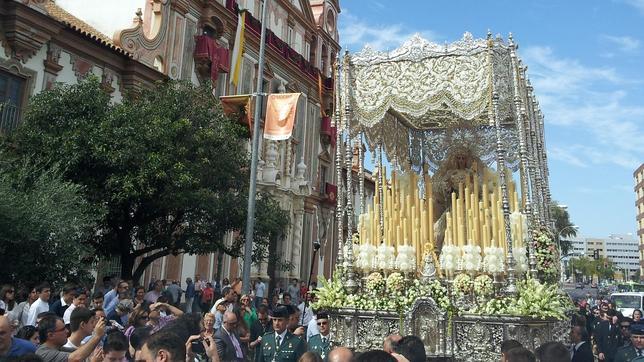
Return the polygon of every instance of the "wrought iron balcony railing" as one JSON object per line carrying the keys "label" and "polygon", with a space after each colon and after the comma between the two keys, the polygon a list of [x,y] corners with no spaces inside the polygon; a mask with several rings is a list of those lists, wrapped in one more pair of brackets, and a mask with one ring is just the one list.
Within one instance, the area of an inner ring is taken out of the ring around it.
{"label": "wrought iron balcony railing", "polygon": [[20,118],[20,107],[15,104],[8,102],[2,102],[0,105],[0,133],[7,134],[13,132],[18,125]]}

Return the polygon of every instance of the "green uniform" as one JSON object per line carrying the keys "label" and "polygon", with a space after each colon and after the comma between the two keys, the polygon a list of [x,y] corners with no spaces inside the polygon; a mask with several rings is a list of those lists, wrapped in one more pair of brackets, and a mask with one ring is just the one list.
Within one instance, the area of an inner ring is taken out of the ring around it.
{"label": "green uniform", "polygon": [[276,333],[274,332],[267,333],[262,337],[259,359],[258,357],[258,362],[295,362],[307,351],[306,342],[300,338],[287,331],[283,339],[278,346],[276,342]]}
{"label": "green uniform", "polygon": [[328,354],[330,350],[330,341],[329,336],[325,337],[326,341],[325,342],[320,334],[317,334],[309,338],[308,345],[308,350],[317,354],[325,361],[327,361]]}
{"label": "green uniform", "polygon": [[617,350],[614,360],[614,362],[629,362],[633,361],[637,356],[638,358],[637,354],[636,349],[631,345],[627,346],[621,347]]}

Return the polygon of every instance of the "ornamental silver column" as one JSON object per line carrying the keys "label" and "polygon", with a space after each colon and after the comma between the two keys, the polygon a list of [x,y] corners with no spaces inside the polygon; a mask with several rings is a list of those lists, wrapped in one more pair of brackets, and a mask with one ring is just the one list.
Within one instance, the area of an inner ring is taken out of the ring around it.
{"label": "ornamental silver column", "polygon": [[355,279],[353,267],[354,262],[353,259],[353,200],[354,195],[353,191],[352,172],[352,145],[350,133],[351,133],[351,111],[349,101],[350,92],[349,88],[350,84],[349,77],[350,77],[349,64],[349,54],[347,50],[344,55],[343,68],[343,79],[344,117],[343,121],[346,132],[346,152],[345,156],[346,178],[346,204],[347,226],[347,234],[345,242],[347,253],[345,262],[346,270],[346,279],[345,286],[348,292],[352,294],[357,290],[358,284]]}
{"label": "ornamental silver column", "polygon": [[342,177],[342,126],[341,121],[340,76],[339,57],[336,57],[334,68],[334,79],[335,101],[334,123],[336,132],[335,157],[336,179],[337,184],[336,207],[336,218],[338,249],[337,262],[336,266],[341,273],[341,278],[344,277],[343,269],[344,259],[344,245],[343,214],[344,210],[343,206]]}
{"label": "ornamental silver column", "polygon": [[[523,104],[523,101],[520,95],[520,83],[523,79],[517,60],[516,51],[517,47],[513,40],[512,34],[510,32],[509,41],[510,53],[514,94],[513,98],[515,110],[516,124],[519,135],[520,157],[520,165],[521,173],[520,178],[522,193],[522,197],[525,205],[524,209],[527,219],[528,248],[529,260],[529,270],[530,274],[533,278],[537,278],[536,262],[534,255],[532,224],[532,210],[531,205],[528,179],[527,156],[524,123],[526,116],[526,110]],[[523,234],[518,236],[523,239]]]}
{"label": "ornamental silver column", "polygon": [[501,126],[498,109],[499,95],[495,89],[494,80],[494,71],[492,54],[494,45],[490,32],[488,32],[488,60],[490,68],[490,85],[492,92],[492,112],[496,136],[497,170],[499,174],[499,178],[502,194],[502,203],[503,215],[507,248],[506,262],[507,266],[506,282],[505,291],[506,295],[515,295],[517,291],[515,277],[515,262],[513,254],[513,247],[510,223],[510,213],[508,193],[506,178],[505,155],[505,150],[502,143]]}

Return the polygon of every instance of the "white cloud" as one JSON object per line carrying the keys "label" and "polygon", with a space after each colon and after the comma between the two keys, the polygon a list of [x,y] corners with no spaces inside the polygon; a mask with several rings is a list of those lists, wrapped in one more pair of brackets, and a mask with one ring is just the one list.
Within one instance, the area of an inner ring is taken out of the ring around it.
{"label": "white cloud", "polygon": [[643,14],[644,14],[644,0],[624,0],[625,3],[636,8],[638,10]]}
{"label": "white cloud", "polygon": [[547,121],[550,126],[565,127],[579,130],[576,134],[591,135],[585,139],[568,139],[565,144],[549,144],[549,152],[553,158],[578,167],[602,164],[613,164],[633,170],[644,158],[644,116],[644,106],[630,104],[627,100],[629,86],[640,83],[636,80],[628,80],[622,77],[612,67],[593,67],[582,64],[576,60],[557,57],[549,47],[528,47],[522,54],[529,67],[528,71]]}
{"label": "white cloud", "polygon": [[613,44],[617,46],[620,51],[630,53],[628,52],[633,52],[639,49],[640,45],[640,40],[636,39],[629,36],[620,36],[602,35],[601,38],[602,39]]}
{"label": "white cloud", "polygon": [[56,4],[60,6],[77,17],[88,23],[106,35],[113,37],[115,31],[131,27],[137,8],[145,9],[145,0],[112,0],[108,1],[86,0],[57,0]]}
{"label": "white cloud", "polygon": [[437,37],[435,33],[429,30],[421,31],[412,31],[401,24],[385,25],[379,25],[369,24],[352,14],[348,10],[344,10],[340,15],[340,41],[342,46],[347,48],[356,50],[368,45],[372,48],[378,50],[387,50],[394,49],[398,47],[415,33],[419,33],[425,38],[430,41],[434,41]]}

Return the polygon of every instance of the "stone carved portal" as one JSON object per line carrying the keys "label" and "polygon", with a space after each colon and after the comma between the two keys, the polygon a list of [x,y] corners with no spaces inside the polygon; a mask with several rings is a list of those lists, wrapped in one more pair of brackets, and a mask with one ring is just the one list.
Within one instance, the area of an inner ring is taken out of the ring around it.
{"label": "stone carved portal", "polygon": [[405,334],[409,334],[417,336],[422,339],[427,356],[441,356],[445,354],[446,350],[446,317],[444,312],[438,307],[433,299],[429,298],[421,298],[416,301],[405,317]]}

